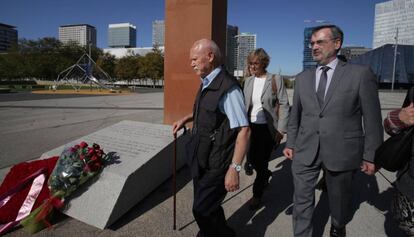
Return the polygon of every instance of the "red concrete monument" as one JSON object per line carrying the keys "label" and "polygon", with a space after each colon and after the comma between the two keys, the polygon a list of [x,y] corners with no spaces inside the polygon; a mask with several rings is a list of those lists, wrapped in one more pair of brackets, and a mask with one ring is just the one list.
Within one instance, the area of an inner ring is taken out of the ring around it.
{"label": "red concrete monument", "polygon": [[194,42],[200,39],[205,38],[214,40],[220,48],[224,56],[225,52],[226,38],[227,12],[227,0],[166,0],[165,25],[165,50],[164,73],[165,86],[164,91],[164,124],[171,124],[185,115],[191,113],[195,97],[200,84],[200,81],[190,67],[189,51]]}

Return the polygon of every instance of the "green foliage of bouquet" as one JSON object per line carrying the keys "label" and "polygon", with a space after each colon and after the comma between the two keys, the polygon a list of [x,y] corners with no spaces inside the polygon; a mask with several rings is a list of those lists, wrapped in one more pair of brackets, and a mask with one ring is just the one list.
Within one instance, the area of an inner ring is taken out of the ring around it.
{"label": "green foliage of bouquet", "polygon": [[80,144],[65,149],[60,156],[54,169],[48,180],[48,184],[51,195],[40,207],[35,210],[27,217],[20,222],[24,227],[24,229],[30,233],[35,233],[45,228],[51,226],[50,221],[52,217],[53,210],[62,208],[64,205],[65,198],[70,196],[81,185],[102,171],[104,166],[115,160],[115,153],[105,154],[98,144],[93,144],[93,147],[88,147],[88,143],[82,142]]}

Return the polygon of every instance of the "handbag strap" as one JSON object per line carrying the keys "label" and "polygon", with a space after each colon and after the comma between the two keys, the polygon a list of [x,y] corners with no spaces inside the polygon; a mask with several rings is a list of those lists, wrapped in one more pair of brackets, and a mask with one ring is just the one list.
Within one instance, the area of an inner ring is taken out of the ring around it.
{"label": "handbag strap", "polygon": [[[398,181],[402,176],[404,174],[409,170],[409,161],[408,161],[405,166],[402,172],[398,175],[397,176],[396,181],[395,179],[394,183]],[[408,128],[404,131],[402,132],[406,132],[404,133],[411,135],[409,136],[413,136],[414,130],[414,126],[412,126]],[[394,187],[398,189],[396,186],[397,185],[393,185]],[[388,179],[387,181],[389,182]]]}
{"label": "handbag strap", "polygon": [[272,77],[272,82],[271,80],[272,88],[272,92],[277,95],[277,91],[276,78],[275,74],[273,74]]}
{"label": "handbag strap", "polygon": [[276,83],[276,77],[274,73],[272,76],[271,83],[272,87],[272,91],[273,93],[276,97],[275,112],[278,117],[279,117],[279,101],[277,95],[278,97],[278,91]]}
{"label": "handbag strap", "polygon": [[399,174],[394,182],[392,182],[380,171],[377,172],[392,186],[398,190],[399,190],[395,183],[401,178],[403,174],[404,174],[408,171],[409,167],[409,166],[408,162],[407,164],[402,172]]}

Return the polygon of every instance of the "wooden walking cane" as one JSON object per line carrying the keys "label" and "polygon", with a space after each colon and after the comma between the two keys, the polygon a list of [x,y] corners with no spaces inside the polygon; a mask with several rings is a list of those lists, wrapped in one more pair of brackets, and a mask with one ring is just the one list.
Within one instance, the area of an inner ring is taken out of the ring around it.
{"label": "wooden walking cane", "polygon": [[173,151],[173,230],[176,230],[176,164],[177,146],[177,135],[175,134],[174,133]]}

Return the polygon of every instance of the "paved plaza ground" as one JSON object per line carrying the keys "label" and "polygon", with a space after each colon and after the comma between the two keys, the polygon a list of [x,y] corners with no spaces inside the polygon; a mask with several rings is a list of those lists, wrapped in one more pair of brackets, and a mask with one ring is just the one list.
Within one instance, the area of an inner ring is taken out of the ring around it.
{"label": "paved plaza ground", "polygon": [[[129,120],[153,123],[163,123],[163,91],[146,89],[127,95],[93,96],[89,95],[46,95],[24,94],[0,94],[0,183],[11,166],[20,162],[39,158],[41,154],[52,149],[123,120]],[[177,223],[180,230],[172,231],[172,196],[171,179],[165,182],[146,198],[135,206],[114,224],[107,229],[101,230],[64,215],[59,215],[53,229],[42,231],[34,236],[195,236],[198,230],[191,213],[192,197],[192,182],[187,168],[182,168],[178,174],[177,213]],[[290,162],[281,155],[281,147],[273,153],[269,167],[273,173],[271,182],[263,198],[263,206],[257,211],[250,211],[247,203],[251,196],[254,176],[247,176],[241,172],[241,189],[237,192],[228,194],[223,205],[228,220],[239,236],[253,237],[266,236],[292,236],[291,210],[293,190]],[[347,227],[347,236],[354,237],[388,236],[397,237],[404,236],[393,223],[388,209],[393,190],[379,172],[374,176],[367,176],[358,172],[355,178],[353,205],[349,207],[355,212],[353,219]],[[316,190],[317,198],[315,217],[315,236],[328,236],[329,226],[329,210],[326,194]],[[405,95],[403,92],[384,92],[380,93],[383,118],[389,110],[400,107]],[[29,236],[19,228],[5,235],[7,236]],[[389,179],[394,180],[394,174],[381,171]],[[290,99],[293,93],[289,90]]]}

